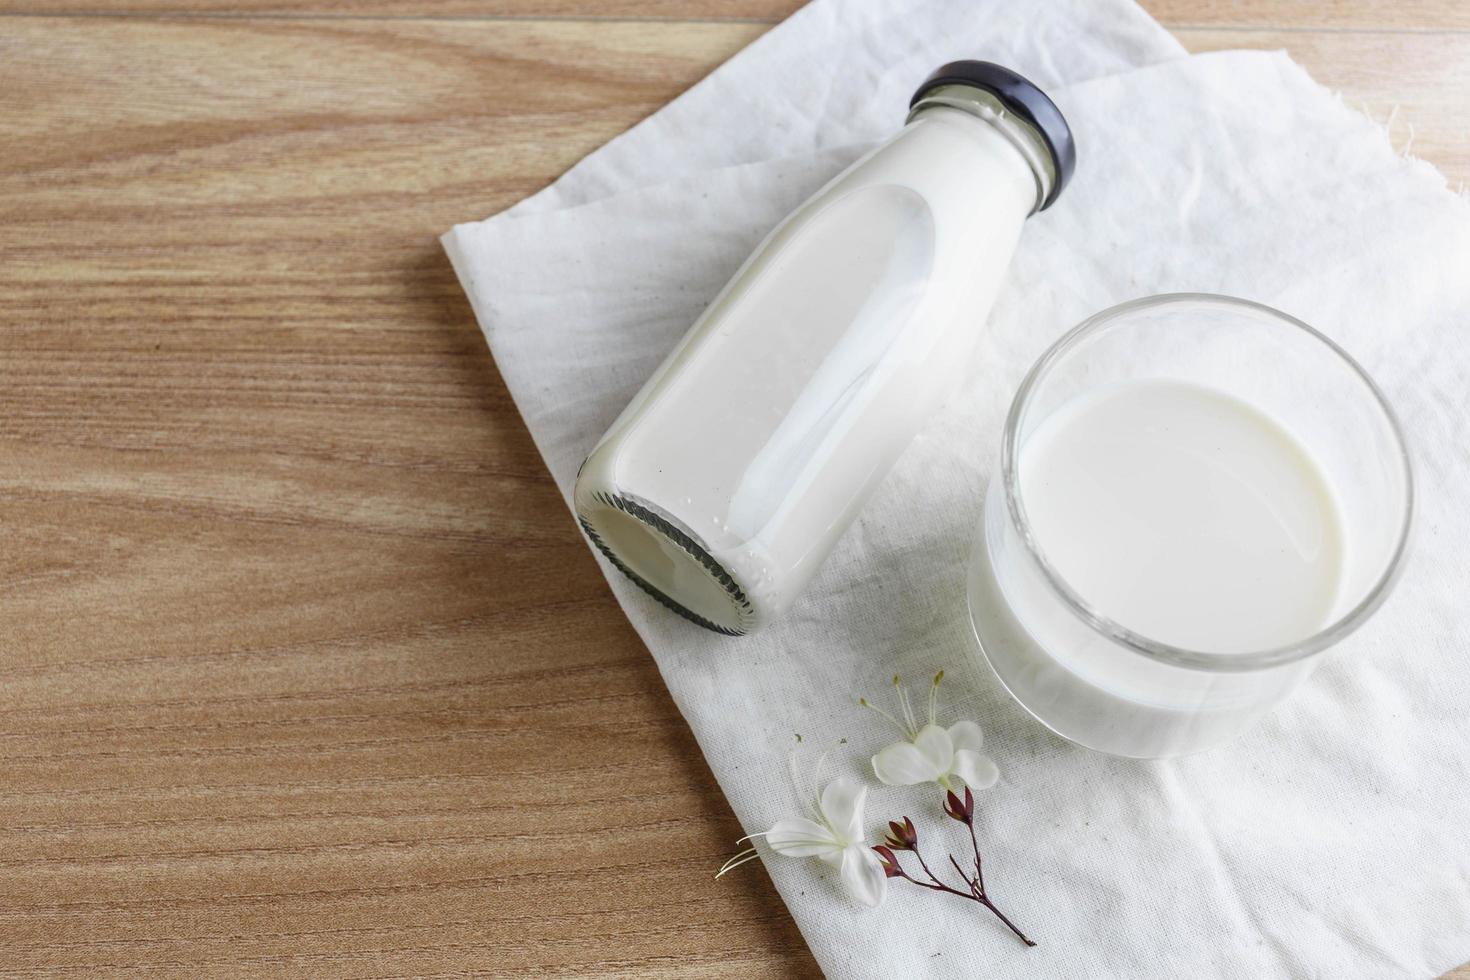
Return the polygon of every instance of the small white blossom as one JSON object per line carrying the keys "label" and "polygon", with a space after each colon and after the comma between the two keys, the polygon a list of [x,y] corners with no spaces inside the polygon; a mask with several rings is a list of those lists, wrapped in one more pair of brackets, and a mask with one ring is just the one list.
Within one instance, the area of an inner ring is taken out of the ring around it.
{"label": "small white blossom", "polygon": [[[843,886],[859,901],[870,908],[880,905],[886,895],[887,877],[878,856],[867,844],[863,830],[863,811],[867,788],[848,778],[839,778],[827,784],[815,801],[814,818],[798,817],[780,820],[765,833],[750,836],[764,838],[768,846],[778,854],[791,857],[815,857],[838,869]],[[717,873],[717,877],[757,856],[756,849],[752,848],[735,856]]]}
{"label": "small white blossom", "polygon": [[910,701],[897,676],[894,680],[902,720],[873,706],[863,698],[860,703],[876,712],[899,728],[907,738],[886,747],[872,757],[873,770],[878,780],[889,785],[910,785],[933,782],[952,792],[956,778],[975,789],[989,788],[998,780],[998,770],[994,762],[980,751],[984,739],[980,726],[972,721],[960,721],[944,729],[935,722],[936,691],[944,675],[941,670],[934,679],[928,699],[928,723],[921,727],[917,724]]}

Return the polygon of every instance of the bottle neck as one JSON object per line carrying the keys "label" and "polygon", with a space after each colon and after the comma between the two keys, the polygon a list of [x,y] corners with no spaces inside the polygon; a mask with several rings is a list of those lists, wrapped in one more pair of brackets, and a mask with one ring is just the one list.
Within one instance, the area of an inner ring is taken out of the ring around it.
{"label": "bottle neck", "polygon": [[1038,130],[1028,122],[1011,112],[1000,99],[988,91],[969,85],[954,84],[941,86],[925,94],[911,109],[906,122],[911,122],[927,110],[942,107],[959,110],[991,126],[1019,153],[1031,171],[1036,183],[1035,202],[1029,213],[1035,214],[1048,199],[1058,176],[1051,150]]}

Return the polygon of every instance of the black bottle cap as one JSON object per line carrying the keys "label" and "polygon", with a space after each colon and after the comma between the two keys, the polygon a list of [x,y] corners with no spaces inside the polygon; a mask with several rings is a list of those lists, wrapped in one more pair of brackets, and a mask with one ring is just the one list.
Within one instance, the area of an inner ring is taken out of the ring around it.
{"label": "black bottle cap", "polygon": [[1018,117],[1032,125],[1041,136],[1050,152],[1057,175],[1046,199],[1038,210],[1044,210],[1055,201],[1075,170],[1076,152],[1072,132],[1060,110],[1040,88],[1016,72],[993,63],[970,60],[962,60],[943,65],[928,76],[915,93],[910,103],[911,108],[927,94],[940,86],[951,85],[967,85],[990,92]]}

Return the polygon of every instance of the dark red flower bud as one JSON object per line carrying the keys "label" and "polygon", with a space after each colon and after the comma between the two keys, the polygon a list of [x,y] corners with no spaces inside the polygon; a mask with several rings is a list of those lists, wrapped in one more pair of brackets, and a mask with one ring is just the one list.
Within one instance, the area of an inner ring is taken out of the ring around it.
{"label": "dark red flower bud", "polygon": [[890,821],[888,834],[885,843],[890,847],[896,850],[915,850],[917,845],[917,832],[910,818],[904,816],[902,825],[895,821]]}
{"label": "dark red flower bud", "polygon": [[878,855],[886,877],[891,878],[901,876],[901,871],[896,857],[889,847],[882,845],[877,845],[872,848]]}
{"label": "dark red flower bud", "polygon": [[974,802],[973,795],[967,786],[965,792],[965,797],[963,801],[952,791],[947,792],[944,807],[946,814],[952,818],[968,825],[972,823]]}
{"label": "dark red flower bud", "polygon": [[959,820],[963,820],[963,804],[952,790],[947,791],[944,806],[944,810],[947,815],[954,819]]}

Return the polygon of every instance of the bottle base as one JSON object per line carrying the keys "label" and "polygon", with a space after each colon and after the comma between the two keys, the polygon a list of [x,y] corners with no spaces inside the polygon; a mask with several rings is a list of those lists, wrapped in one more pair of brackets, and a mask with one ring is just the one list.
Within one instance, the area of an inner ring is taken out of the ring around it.
{"label": "bottle base", "polygon": [[756,614],[748,596],[725,567],[693,536],[647,506],[624,495],[599,490],[580,499],[576,514],[582,529],[594,546],[625,576],[666,607],[695,624],[722,635],[741,636],[751,631]]}

